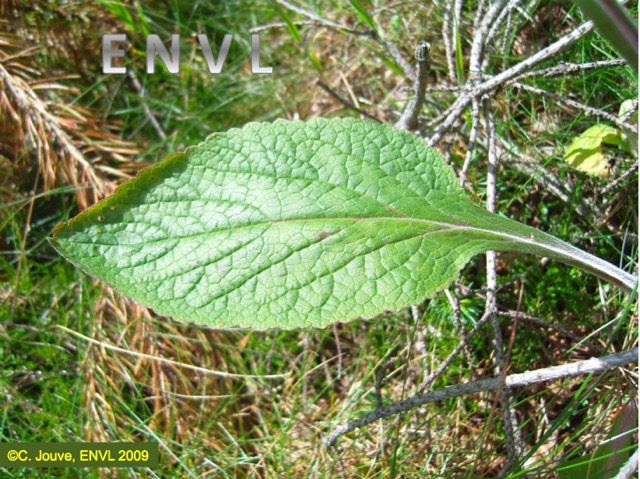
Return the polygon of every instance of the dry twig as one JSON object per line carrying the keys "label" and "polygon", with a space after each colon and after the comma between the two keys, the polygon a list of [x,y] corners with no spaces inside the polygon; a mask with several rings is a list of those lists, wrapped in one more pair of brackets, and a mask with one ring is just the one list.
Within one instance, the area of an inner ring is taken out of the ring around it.
{"label": "dry twig", "polygon": [[454,397],[476,393],[496,390],[503,383],[506,388],[524,387],[554,380],[588,374],[598,373],[638,362],[638,347],[628,351],[621,352],[598,358],[594,358],[569,364],[540,369],[520,374],[508,375],[503,382],[501,378],[493,378],[457,385],[449,386],[439,390],[417,395],[394,404],[388,405],[374,411],[366,416],[334,429],[326,438],[325,443],[328,447],[334,446],[339,437],[381,419],[394,415],[403,413],[409,410],[432,402],[445,400]]}
{"label": "dry twig", "polygon": [[592,31],[594,27],[593,22],[586,22],[549,46],[512,67],[484,82],[471,87],[457,98],[435,122],[439,125],[433,133],[426,137],[427,146],[434,146],[455,123],[472,101],[473,97],[479,97],[503,86],[511,80],[524,72],[528,71],[536,65],[554,56],[572,45],[581,38]]}
{"label": "dry twig", "polygon": [[403,130],[414,130],[418,128],[418,121],[420,113],[424,104],[428,77],[431,65],[430,54],[431,44],[423,40],[418,46],[415,53],[415,57],[417,61],[417,71],[415,87],[415,97],[410,100],[405,109],[401,117],[396,124],[396,128]]}
{"label": "dry twig", "polygon": [[509,82],[509,84],[526,91],[544,96],[553,100],[560,104],[563,104],[575,108],[584,112],[585,114],[602,118],[614,124],[623,129],[638,135],[638,130],[637,126],[627,123],[616,116],[599,109],[591,107],[567,97],[563,97],[554,93],[535,87],[517,82],[513,82]]}
{"label": "dry twig", "polygon": [[152,125],[154,129],[158,135],[162,140],[166,140],[167,136],[153,113],[152,113],[144,96],[144,90],[132,68],[128,68],[127,72],[130,79],[141,100],[145,115],[147,119]]}
{"label": "dry twig", "polygon": [[348,108],[353,110],[362,115],[370,119],[375,121],[379,121],[378,119],[366,111],[360,108],[348,99],[344,97],[338,93],[332,88],[321,80],[317,80],[317,85],[319,86],[336,100],[343,105]]}
{"label": "dry twig", "polygon": [[[506,376],[507,366],[504,359],[502,334],[498,320],[496,292],[497,288],[496,259],[496,251],[487,251],[486,256],[487,282],[486,313],[490,316],[493,332],[493,359],[497,376],[504,380]],[[485,116],[485,129],[487,133],[488,155],[487,184],[487,195],[486,206],[488,211],[495,212],[496,203],[497,167],[498,158],[496,154],[495,125],[494,116],[490,100],[486,95],[483,99],[483,108]],[[512,395],[507,389],[500,386],[496,400],[500,399],[503,415],[503,428],[505,435],[507,451],[507,460],[501,475],[507,472],[515,463],[521,449],[517,434],[517,421],[512,407],[513,401]]]}
{"label": "dry twig", "polygon": [[601,194],[603,195],[609,192],[615,188],[628,178],[633,173],[638,170],[639,163],[637,161],[621,175],[602,189]]}

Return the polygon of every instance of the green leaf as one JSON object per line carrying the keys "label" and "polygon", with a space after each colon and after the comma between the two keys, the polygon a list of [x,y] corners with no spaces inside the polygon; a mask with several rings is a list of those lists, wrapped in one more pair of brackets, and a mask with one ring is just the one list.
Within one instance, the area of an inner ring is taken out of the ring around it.
{"label": "green leaf", "polygon": [[395,73],[399,75],[404,75],[403,69],[392,59],[383,53],[374,50],[373,53],[380,59]]}
{"label": "green leaf", "polygon": [[323,68],[322,64],[318,58],[316,54],[315,49],[311,48],[310,47],[308,51],[309,57],[313,65],[319,73],[322,73],[324,69]]}
{"label": "green leaf", "polygon": [[216,327],[281,328],[321,327],[340,321],[373,317],[387,310],[396,310],[421,301],[447,285],[472,256],[491,249],[522,251],[554,257],[590,270],[628,289],[635,279],[618,269],[537,230],[490,213],[468,200],[449,166],[419,138],[388,125],[350,119],[318,120],[307,122],[250,123],[243,128],[212,135],[200,145],[171,156],[119,187],[113,195],[55,229],[51,244],[74,264],[161,314]]}
{"label": "green leaf", "polygon": [[610,174],[608,162],[602,153],[601,143],[619,146],[624,145],[621,136],[620,131],[607,125],[594,125],[572,141],[572,143],[565,153],[564,160],[571,166],[594,176],[602,178],[607,178]]}
{"label": "green leaf", "polygon": [[98,0],[100,4],[109,10],[109,12],[115,16],[125,25],[132,31],[137,31],[136,24],[133,19],[129,11],[129,6],[125,5],[120,1],[112,0]]}
{"label": "green leaf", "polygon": [[464,63],[462,47],[462,39],[458,25],[454,17],[454,24],[456,39],[456,75],[459,85],[464,85]]}
{"label": "green leaf", "polygon": [[275,11],[281,16],[285,23],[291,35],[297,43],[301,43],[302,39],[301,35],[297,27],[286,11],[280,7],[280,5],[274,0],[270,0],[270,4]]}
{"label": "green leaf", "polygon": [[375,24],[372,18],[368,13],[366,9],[359,0],[349,0],[350,4],[354,7],[360,19],[372,30],[376,30]]}

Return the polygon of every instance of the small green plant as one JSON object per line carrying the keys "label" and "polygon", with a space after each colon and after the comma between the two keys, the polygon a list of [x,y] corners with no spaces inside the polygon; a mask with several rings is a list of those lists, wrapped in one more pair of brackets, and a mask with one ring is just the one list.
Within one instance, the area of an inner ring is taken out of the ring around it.
{"label": "small green plant", "polygon": [[568,164],[577,169],[597,177],[606,178],[610,177],[609,165],[602,152],[602,144],[619,146],[623,146],[620,131],[612,127],[605,125],[595,125],[584,132],[573,140],[564,157]]}
{"label": "small green plant", "polygon": [[371,318],[387,310],[396,310],[420,302],[454,280],[459,270],[475,255],[489,250],[512,251],[541,255],[579,267],[631,292],[636,278],[618,268],[541,231],[494,214],[472,203],[443,159],[421,139],[387,125],[350,119],[317,120],[308,122],[253,123],[236,130],[210,136],[205,142],[141,172],[135,179],[122,185],[113,195],[55,229],[51,243],[67,259],[136,300],[163,315],[220,328],[239,326],[252,329],[319,327],[359,318]]}
{"label": "small green plant", "polygon": [[[625,152],[633,156],[637,156],[637,141],[636,136],[629,132],[603,124],[599,124],[591,127],[574,139],[571,144],[566,150],[564,157],[568,164],[577,169],[599,178],[608,178],[610,174],[608,162],[602,152],[602,145],[616,146]],[[637,124],[637,111],[633,101],[627,100],[621,104],[619,117],[630,116],[630,121]]]}

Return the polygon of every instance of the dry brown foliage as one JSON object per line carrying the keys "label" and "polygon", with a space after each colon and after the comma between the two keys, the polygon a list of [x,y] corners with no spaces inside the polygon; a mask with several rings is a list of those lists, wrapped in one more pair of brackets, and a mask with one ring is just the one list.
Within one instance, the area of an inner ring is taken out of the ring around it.
{"label": "dry brown foliage", "polygon": [[[0,192],[5,200],[20,199],[28,192],[43,193],[60,186],[75,186],[78,208],[83,209],[110,193],[121,178],[127,178],[141,166],[133,161],[139,150],[135,143],[122,139],[119,124],[115,121],[102,118],[76,101],[82,93],[75,85],[83,61],[100,65],[99,30],[69,27],[68,16],[74,14],[61,8],[52,12],[54,19],[50,28],[44,29],[30,21],[29,12],[39,7],[35,3],[5,1],[0,4],[0,59],[0,137],[4,138],[0,146],[0,170],[5,178]],[[67,69],[56,68],[39,60],[41,55],[56,52]],[[99,17],[86,20],[107,22],[104,12],[82,6],[84,12]],[[38,38],[42,31],[46,32],[46,39]]]}

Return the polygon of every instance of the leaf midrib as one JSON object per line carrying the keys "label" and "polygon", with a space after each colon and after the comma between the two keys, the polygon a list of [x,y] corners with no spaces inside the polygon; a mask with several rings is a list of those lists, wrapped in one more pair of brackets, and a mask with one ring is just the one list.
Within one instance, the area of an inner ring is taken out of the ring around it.
{"label": "leaf midrib", "polygon": [[[194,238],[220,232],[250,228],[261,226],[270,226],[285,223],[292,223],[299,222],[306,223],[321,222],[325,223],[333,221],[355,222],[370,221],[385,221],[417,222],[442,226],[442,228],[434,231],[426,231],[425,234],[461,229],[466,229],[499,234],[494,231],[470,226],[467,224],[454,224],[421,218],[405,217],[390,217],[376,216],[374,217],[332,217],[302,218],[291,218],[279,220],[269,220],[225,227],[203,232],[180,236],[167,234],[167,237],[130,244],[122,243],[117,244],[79,241],[73,241],[74,244],[109,246],[138,246],[166,241],[181,240]],[[154,223],[147,224],[160,228],[158,224]],[[136,221],[135,224],[140,224],[144,222]],[[59,241],[65,241],[58,238],[53,238]],[[100,234],[113,233],[109,232],[104,232]],[[104,226],[109,226],[105,222]]]}
{"label": "leaf midrib", "polygon": [[[304,222],[302,223],[341,221],[361,222],[366,221],[383,221],[418,222],[442,227],[441,229],[429,231],[419,234],[427,234],[458,230],[465,230],[488,233],[497,237],[544,247],[544,245],[525,236],[516,235],[499,231],[471,226],[465,223],[455,224],[423,218],[388,216],[375,216],[371,217],[341,217],[291,218],[276,220],[268,220],[240,225],[235,225],[182,236],[172,235],[167,234],[167,237],[130,244],[122,243],[117,244],[92,242],[73,241],[74,244],[106,246],[112,247],[123,246],[131,247],[168,241],[190,239],[225,231],[252,228],[259,226],[269,226],[286,223]],[[160,228],[157,223],[148,223],[151,225]],[[59,241],[65,241],[58,238],[53,238]],[[508,220],[508,218],[499,217],[504,220]],[[136,224],[141,223],[137,220]],[[109,225],[105,223],[105,227]]]}

